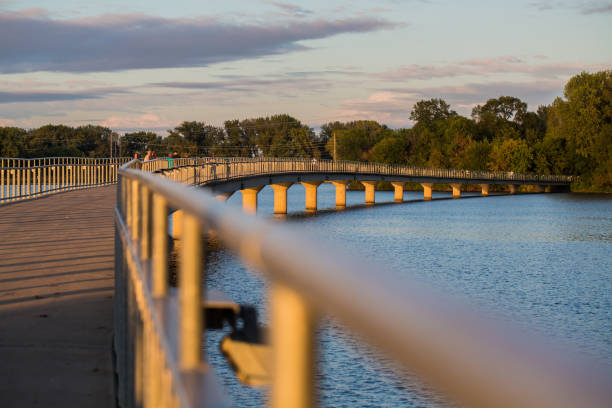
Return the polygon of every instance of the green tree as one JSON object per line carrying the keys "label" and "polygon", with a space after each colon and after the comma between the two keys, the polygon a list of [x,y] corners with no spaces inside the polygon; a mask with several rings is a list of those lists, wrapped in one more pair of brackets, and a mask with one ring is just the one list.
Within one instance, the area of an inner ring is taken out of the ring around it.
{"label": "green tree", "polygon": [[24,129],[13,127],[0,127],[0,155],[3,157],[23,157],[24,155],[23,149],[25,146],[25,140],[27,133]]}
{"label": "green tree", "polygon": [[473,118],[478,121],[484,115],[491,114],[501,119],[508,121],[514,121],[521,124],[524,115],[527,111],[527,104],[518,98],[509,96],[501,96],[498,98],[489,99],[483,106],[479,105],[473,108],[472,113]]}
{"label": "green tree", "polygon": [[402,164],[406,162],[407,151],[408,147],[408,140],[404,132],[400,131],[398,132],[394,132],[393,134],[383,138],[373,146],[370,159],[375,162],[391,164]]}
{"label": "green tree", "polygon": [[162,147],[161,138],[156,134],[152,132],[140,131],[139,132],[127,133],[120,139],[122,155],[124,156],[133,157],[136,152],[142,157],[146,154],[147,150],[154,150],[158,155],[162,155],[163,152],[157,147]]}
{"label": "green tree", "polygon": [[498,141],[494,143],[491,150],[489,167],[495,171],[512,171],[518,173],[525,173],[529,172],[532,165],[533,157],[533,153],[532,151],[524,140],[516,139],[508,139],[504,140],[498,139]]}
{"label": "green tree", "polygon": [[[334,123],[334,128],[337,158],[339,160],[344,160],[367,161],[369,158],[371,150],[376,143],[384,137],[392,134],[392,131],[386,126],[374,121],[363,120],[344,123],[339,126],[339,122]],[[330,155],[334,152],[334,139],[330,138],[326,145],[326,149]]]}
{"label": "green tree", "polygon": [[432,127],[435,123],[457,115],[455,111],[450,109],[450,105],[442,99],[430,99],[428,100],[421,100],[414,105],[409,118],[416,123],[417,126]]}
{"label": "green tree", "polygon": [[572,158],[573,165],[572,172],[581,176],[580,189],[612,190],[612,164],[611,160],[612,152],[612,69],[591,74],[584,72],[571,78],[565,87],[564,94],[565,100],[557,98],[550,107],[548,114],[548,125],[545,139],[561,139],[565,142],[566,154]]}

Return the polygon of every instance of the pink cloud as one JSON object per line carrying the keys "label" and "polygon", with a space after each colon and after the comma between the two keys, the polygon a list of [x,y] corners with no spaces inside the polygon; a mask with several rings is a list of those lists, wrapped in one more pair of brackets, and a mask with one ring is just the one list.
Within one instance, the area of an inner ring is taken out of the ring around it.
{"label": "pink cloud", "polygon": [[[440,78],[449,78],[459,76],[477,76],[501,74],[527,74],[537,78],[556,78],[570,76],[585,71],[596,71],[609,68],[612,63],[588,64],[577,62],[567,62],[531,63],[515,56],[501,56],[492,58],[476,58],[443,65],[428,65],[412,64],[382,73],[379,79],[390,81],[400,81],[412,79],[425,80]],[[540,61],[546,57],[538,56],[533,58]]]}
{"label": "pink cloud", "polygon": [[161,118],[157,115],[149,112],[138,116],[112,116],[101,122],[101,125],[107,127],[114,129],[158,129],[173,126],[169,122]]}
{"label": "pink cloud", "polygon": [[0,127],[12,127],[17,126],[17,122],[13,120],[9,119],[0,118]]}

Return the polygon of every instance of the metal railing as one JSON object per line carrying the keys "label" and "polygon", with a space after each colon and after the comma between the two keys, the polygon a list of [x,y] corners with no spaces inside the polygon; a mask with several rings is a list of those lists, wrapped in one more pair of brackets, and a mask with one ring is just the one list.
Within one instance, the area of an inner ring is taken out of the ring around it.
{"label": "metal railing", "polygon": [[[542,184],[569,184],[575,180],[574,176],[521,174],[510,172],[476,171],[455,169],[446,169],[424,168],[377,163],[305,159],[297,158],[208,158],[157,159],[143,163],[143,170],[169,173],[170,176],[180,178],[191,177],[190,184],[204,185],[211,182],[228,181],[253,176],[264,175],[322,173],[331,174],[350,174],[405,177],[478,182],[487,181],[491,183]],[[194,172],[180,175],[180,168],[192,167]]]}
{"label": "metal railing", "polygon": [[50,157],[46,158],[23,159],[15,158],[0,158],[0,203],[4,203],[40,197],[44,195],[60,192],[105,185],[117,183],[117,171],[119,166],[127,162],[130,158],[89,158],[67,157]]}
{"label": "metal railing", "polygon": [[[245,262],[262,272],[270,280],[271,344],[273,351],[273,380],[269,402],[272,407],[307,407],[316,405],[316,328],[321,316],[332,315],[442,392],[463,404],[480,407],[605,407],[612,401],[612,374],[570,353],[555,353],[545,345],[507,326],[501,327],[444,295],[413,282],[399,281],[380,266],[373,267],[321,242],[302,237],[295,229],[246,215],[219,202],[206,191],[189,187],[151,173],[156,165],[132,161],[119,169],[119,185],[116,212],[116,268],[115,345],[119,375],[119,402],[121,406],[173,406],[187,407],[223,405],[224,401],[205,361],[206,351],[202,348],[205,324],[202,309],[204,297],[203,233],[213,229],[218,239]],[[178,290],[168,288],[168,214],[171,209],[184,211],[178,270]],[[268,162],[250,162],[249,166],[266,166]]]}

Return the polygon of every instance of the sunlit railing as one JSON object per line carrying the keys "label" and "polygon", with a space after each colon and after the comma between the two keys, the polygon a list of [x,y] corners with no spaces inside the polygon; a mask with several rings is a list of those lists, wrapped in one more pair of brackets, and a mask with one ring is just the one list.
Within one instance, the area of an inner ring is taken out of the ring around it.
{"label": "sunlit railing", "polygon": [[3,203],[40,197],[48,194],[116,183],[117,179],[117,171],[120,165],[127,162],[129,158],[89,158],[67,157],[51,157],[47,158],[22,159],[16,158],[0,158],[0,203]]}
{"label": "sunlit railing", "polygon": [[[169,177],[183,180],[187,177],[191,178],[190,183],[201,185],[213,182],[228,181],[250,176],[301,173],[350,174],[407,177],[423,179],[437,179],[449,181],[468,182],[479,182],[529,184],[568,184],[576,180],[573,176],[521,174],[509,172],[477,171],[454,169],[423,168],[377,163],[289,158],[210,158],[158,159],[144,163],[143,169],[147,171],[155,171],[169,173]],[[181,168],[192,168],[191,173],[181,173]]]}
{"label": "sunlit railing", "polygon": [[[223,244],[270,279],[271,343],[273,351],[273,380],[269,402],[272,407],[307,407],[316,405],[316,328],[321,316],[334,316],[404,366],[447,395],[463,404],[481,407],[605,407],[612,401],[612,374],[568,352],[556,353],[524,333],[507,326],[501,327],[444,295],[410,281],[399,281],[382,266],[372,267],[329,244],[307,239],[296,229],[246,215],[221,203],[205,190],[192,188],[149,172],[159,169],[158,162],[144,163],[133,161],[119,169],[119,185],[116,212],[116,247],[115,346],[119,376],[119,402],[121,406],[174,407],[224,406],[224,400],[205,359],[203,306],[204,296],[203,234],[212,229]],[[168,214],[173,210],[184,211],[178,270],[178,290],[168,287]],[[262,173],[270,162],[244,161],[235,164],[256,167]]]}

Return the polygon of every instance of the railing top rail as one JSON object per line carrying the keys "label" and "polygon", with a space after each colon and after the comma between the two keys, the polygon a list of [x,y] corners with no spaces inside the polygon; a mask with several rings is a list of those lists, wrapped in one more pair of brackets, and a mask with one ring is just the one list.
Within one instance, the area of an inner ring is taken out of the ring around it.
{"label": "railing top rail", "polygon": [[128,168],[136,164],[132,160],[119,170],[120,175],[144,184],[150,191],[162,195],[172,207],[179,208],[195,217],[207,227],[215,230],[219,239],[245,261],[265,273],[271,278],[298,291],[314,309],[336,317],[445,392],[460,401],[475,406],[519,406],[526,407],[549,406],[606,406],[612,399],[612,373],[570,353],[555,353],[543,343],[517,330],[495,324],[468,307],[413,281],[400,281],[381,266],[369,266],[348,256],[330,244],[304,238],[288,226],[276,225],[238,212],[221,204],[205,191],[185,186],[150,173]]}
{"label": "railing top rail", "polygon": [[56,159],[102,159],[109,160],[107,159],[125,160],[129,160],[132,158],[123,156],[121,157],[98,157],[76,156],[48,156],[46,157],[25,158],[15,157],[0,157],[0,160],[17,160],[28,161],[33,160]]}

